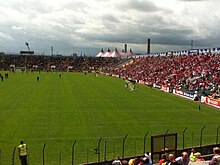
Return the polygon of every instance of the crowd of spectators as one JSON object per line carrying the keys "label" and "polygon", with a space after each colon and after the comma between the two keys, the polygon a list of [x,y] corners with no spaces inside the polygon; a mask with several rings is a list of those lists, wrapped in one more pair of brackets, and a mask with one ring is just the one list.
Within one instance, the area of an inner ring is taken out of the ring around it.
{"label": "crowd of spectators", "polygon": [[[12,66],[15,67],[24,67],[28,70],[53,71],[92,71],[90,70],[100,71],[100,68],[112,68],[114,69],[101,70],[110,75],[117,75],[122,78],[132,80],[137,82],[142,81],[151,86],[154,84],[161,86],[166,86],[170,89],[178,89],[193,93],[197,93],[200,95],[211,96],[217,100],[220,96],[220,53],[208,53],[207,54],[185,55],[153,56],[149,56],[135,57],[130,60],[127,60],[127,63],[122,63],[123,59],[115,58],[89,57],[87,56],[51,56],[23,55],[0,55],[0,70],[10,70]],[[115,65],[121,63],[121,65]]]}
{"label": "crowd of spectators", "polygon": [[200,152],[198,152],[194,149],[193,148],[189,156],[189,152],[183,151],[181,155],[177,156],[174,155],[176,154],[170,153],[165,153],[161,155],[161,159],[158,160],[158,164],[157,162],[152,162],[150,155],[146,154],[142,157],[136,158],[132,158],[127,160],[119,159],[119,157],[112,161],[112,165],[150,165],[154,164],[163,165],[193,165],[199,164],[201,165],[201,162],[205,162],[202,164],[211,165],[219,165],[220,161],[220,148],[218,147],[214,147],[213,149],[213,153],[210,161],[210,158],[206,160],[202,157]]}
{"label": "crowd of spectators", "polygon": [[119,157],[112,161],[112,165],[152,165],[152,161],[150,156],[146,154],[144,156],[137,158],[136,157],[129,159],[120,159]]}
{"label": "crowd of spectators", "polygon": [[156,84],[162,86],[166,86],[172,89],[179,89],[190,92],[198,92],[202,95],[211,95],[215,98],[219,98],[220,90],[220,53],[211,54],[213,53],[207,53],[209,54],[190,55],[168,56],[146,56],[134,58],[128,63],[119,67],[117,67],[112,70],[107,70],[108,74],[113,74],[118,75],[125,79],[129,79],[135,81],[143,81],[150,85]]}
{"label": "crowd of spectators", "polygon": [[0,55],[0,70],[10,70],[14,68],[21,67],[25,68],[25,70],[29,70],[52,71],[64,71],[62,72],[69,71],[82,71],[97,70],[100,68],[104,67],[113,66],[118,63],[121,60],[117,58],[99,58],[84,56],[48,56],[28,55]]}

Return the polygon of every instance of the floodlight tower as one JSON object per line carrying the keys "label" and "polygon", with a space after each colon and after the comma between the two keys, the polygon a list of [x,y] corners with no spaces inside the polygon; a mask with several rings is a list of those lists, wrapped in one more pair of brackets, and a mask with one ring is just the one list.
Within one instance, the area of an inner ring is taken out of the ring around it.
{"label": "floodlight tower", "polygon": [[25,42],[25,44],[27,47],[29,52],[30,52],[30,48],[28,42]]}
{"label": "floodlight tower", "polygon": [[194,42],[195,41],[191,40],[191,49],[194,49]]}
{"label": "floodlight tower", "polygon": [[147,39],[146,40],[146,53],[149,54],[150,54],[150,41],[151,43],[150,38],[149,38]]}
{"label": "floodlight tower", "polygon": [[[26,47],[27,46],[29,53],[30,53],[30,48],[28,42],[25,42]],[[25,71],[27,67],[27,55],[25,58]],[[32,54],[30,54],[30,55],[31,55]]]}

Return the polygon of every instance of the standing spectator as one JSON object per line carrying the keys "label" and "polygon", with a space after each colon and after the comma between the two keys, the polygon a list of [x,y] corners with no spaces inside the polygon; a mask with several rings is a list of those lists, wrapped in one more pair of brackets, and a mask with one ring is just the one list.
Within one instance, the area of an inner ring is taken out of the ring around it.
{"label": "standing spectator", "polygon": [[5,80],[4,79],[4,77],[0,74],[1,81]]}
{"label": "standing spectator", "polygon": [[188,153],[186,152],[182,152],[182,156],[176,158],[175,160],[178,164],[179,165],[188,165],[189,164],[189,160]]}
{"label": "standing spectator", "polygon": [[[194,149],[193,147],[191,150],[190,159],[191,162],[195,162],[196,160],[196,158],[194,154],[196,153],[195,147]],[[200,104],[199,106],[199,111],[200,109]]]}
{"label": "standing spectator", "polygon": [[219,147],[215,147],[214,149],[213,147],[213,151],[214,155],[209,163],[209,165],[219,165],[220,163],[220,148]]}
{"label": "standing spectator", "polygon": [[[152,164],[151,153],[148,152],[144,154],[145,158],[148,163],[148,164]],[[146,164],[146,163],[145,162],[145,164]]]}
{"label": "standing spectator", "polygon": [[144,165],[152,165],[152,161],[150,164],[150,160],[149,157],[144,157],[142,158],[144,162]]}
{"label": "standing spectator", "polygon": [[19,146],[18,147],[19,156],[21,163],[21,165],[27,165],[27,148],[26,144],[23,143],[23,141],[21,141]]}

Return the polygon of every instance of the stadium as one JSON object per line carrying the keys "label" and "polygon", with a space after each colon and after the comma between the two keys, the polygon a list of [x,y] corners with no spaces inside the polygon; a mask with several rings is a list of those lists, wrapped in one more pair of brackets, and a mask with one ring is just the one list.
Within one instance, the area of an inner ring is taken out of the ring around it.
{"label": "stadium", "polygon": [[178,156],[184,150],[190,152],[190,148],[195,148],[204,155],[212,156],[212,147],[219,146],[220,112],[220,103],[219,96],[220,80],[219,55],[218,48],[213,48],[160,53],[144,55],[131,55],[121,58],[118,51],[116,57],[60,56],[30,55],[16,54],[18,55],[0,54],[0,61],[1,79],[0,83],[1,91],[0,113],[1,119],[0,154],[0,164],[19,164],[19,159],[17,155],[17,146],[22,139],[28,146],[28,164],[61,164],[65,165],[74,164],[110,164],[117,156],[122,160],[128,160],[135,157],[139,159],[150,152],[154,156],[153,160],[156,164],[161,153],[174,153]]}

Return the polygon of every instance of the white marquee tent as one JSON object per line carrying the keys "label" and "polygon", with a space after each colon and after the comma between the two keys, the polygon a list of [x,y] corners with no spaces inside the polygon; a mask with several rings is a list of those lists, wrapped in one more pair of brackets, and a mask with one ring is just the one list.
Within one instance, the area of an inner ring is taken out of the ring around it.
{"label": "white marquee tent", "polygon": [[103,49],[101,49],[101,51],[95,56],[98,57],[115,57],[126,58],[130,57],[134,55],[132,50],[130,48],[130,52],[126,53],[123,51],[119,52],[117,49],[116,47],[115,50],[112,52],[109,48],[105,53]]}

